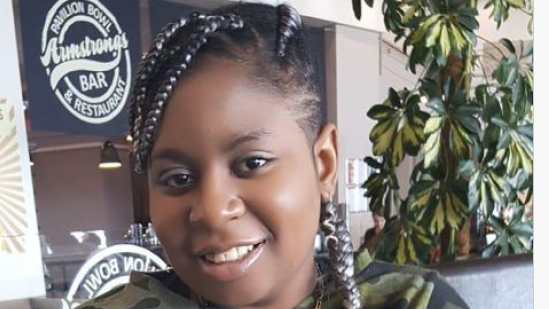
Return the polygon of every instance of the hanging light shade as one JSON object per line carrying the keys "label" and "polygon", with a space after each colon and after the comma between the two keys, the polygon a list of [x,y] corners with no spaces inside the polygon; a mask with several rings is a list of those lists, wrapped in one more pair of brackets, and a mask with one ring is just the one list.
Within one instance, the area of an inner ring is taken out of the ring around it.
{"label": "hanging light shade", "polygon": [[120,160],[116,149],[111,141],[105,141],[105,142],[101,150],[101,159],[99,164],[99,168],[102,169],[115,169],[119,168],[123,165],[122,164]]}

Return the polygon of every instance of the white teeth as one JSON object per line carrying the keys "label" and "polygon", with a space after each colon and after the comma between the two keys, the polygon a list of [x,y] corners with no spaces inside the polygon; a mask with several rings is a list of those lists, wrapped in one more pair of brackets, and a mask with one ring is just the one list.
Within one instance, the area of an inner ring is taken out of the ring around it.
{"label": "white teeth", "polygon": [[247,247],[241,246],[242,247],[238,247],[237,252],[238,255],[241,256],[245,255],[248,252]]}
{"label": "white teeth", "polygon": [[233,261],[237,259],[239,255],[237,250],[234,247],[229,250],[226,254],[225,252],[226,261]]}
{"label": "white teeth", "polygon": [[215,259],[213,259],[215,263],[219,263],[227,261],[226,260],[225,255],[223,254],[216,254],[212,257]]}
{"label": "white teeth", "polygon": [[252,251],[254,247],[252,244],[248,246],[244,246],[234,247],[224,252],[220,253],[213,253],[205,255],[206,260],[215,263],[220,263],[234,261],[242,258]]}

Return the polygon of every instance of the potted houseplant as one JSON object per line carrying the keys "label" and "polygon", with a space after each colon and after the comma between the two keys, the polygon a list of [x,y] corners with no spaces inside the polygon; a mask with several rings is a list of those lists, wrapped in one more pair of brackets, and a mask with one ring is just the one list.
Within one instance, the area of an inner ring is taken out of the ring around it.
{"label": "potted houseplant", "polygon": [[[389,89],[387,100],[371,107],[367,115],[377,123],[369,133],[375,157],[366,157],[365,162],[376,171],[364,182],[365,196],[370,197],[370,210],[387,218],[381,240],[373,252],[377,258],[399,263],[427,264],[435,261],[438,251],[444,260],[453,260],[456,255],[457,235],[468,234],[471,218],[480,217],[487,230],[496,233],[496,239],[483,249],[483,255],[501,255],[530,251],[534,224],[525,214],[528,205],[532,203],[533,189],[533,88],[532,43],[513,44],[510,40],[503,39],[497,44],[491,43],[500,54],[498,66],[491,75],[487,74],[476,46],[479,40],[477,16],[480,4],[475,0],[383,0],[382,7],[386,29],[395,36],[395,42],[402,42],[403,50],[408,56],[407,68],[419,77],[414,89]],[[491,16],[499,27],[508,18],[510,10],[516,9],[532,15],[532,2],[527,0],[486,0],[483,5],[491,10]],[[407,156],[417,156],[419,160],[409,178],[410,188],[407,196],[403,198],[398,194],[399,184],[395,171]],[[360,19],[362,0],[353,0],[352,4],[356,17]],[[473,83],[473,71],[477,66],[483,74],[482,81]],[[363,0],[370,8],[375,0]]]}

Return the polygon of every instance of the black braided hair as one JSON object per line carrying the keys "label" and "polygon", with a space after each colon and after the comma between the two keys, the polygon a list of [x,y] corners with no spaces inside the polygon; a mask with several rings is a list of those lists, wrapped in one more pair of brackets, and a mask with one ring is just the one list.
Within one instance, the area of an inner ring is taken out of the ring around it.
{"label": "black braided hair", "polygon": [[298,122],[312,144],[320,127],[320,107],[318,91],[312,77],[313,72],[307,53],[301,19],[295,10],[285,5],[275,7],[268,5],[248,3],[244,4],[240,3],[217,9],[207,16],[195,13],[188,17],[170,23],[158,34],[151,48],[142,61],[134,85],[131,98],[130,121],[135,163],[135,169],[140,172],[148,165],[148,157],[153,148],[157,128],[172,92],[179,80],[203,62],[207,55],[228,58],[236,61],[250,70],[250,74],[259,85],[269,88],[284,96],[291,98],[289,106],[296,116]]}
{"label": "black braided hair", "polygon": [[302,25],[300,16],[296,10],[293,7],[285,5],[280,5],[278,8],[279,21],[277,35],[277,46],[276,51],[279,57],[284,57],[289,44],[291,40],[297,37],[297,33],[301,31]]}
{"label": "black braided hair", "polygon": [[240,18],[231,14],[226,15],[214,16],[195,15],[196,25],[187,40],[186,45],[178,55],[175,55],[182,49],[180,45],[175,45],[168,49],[168,54],[174,58],[175,60],[170,68],[165,71],[163,80],[158,87],[153,99],[149,106],[145,121],[142,125],[142,128],[138,128],[138,143],[134,146],[136,161],[140,166],[146,160],[152,148],[158,127],[157,123],[161,117],[164,111],[168,101],[183,72],[187,70],[191,62],[200,48],[208,41],[208,36],[215,31],[232,30],[238,29],[243,27],[243,23]]}
{"label": "black braided hair", "polygon": [[330,201],[322,204],[321,221],[321,229],[324,233],[329,253],[329,274],[335,280],[338,287],[343,298],[343,304],[345,309],[356,309],[360,308],[360,296],[356,282],[354,278],[354,271],[353,250],[349,232],[344,221],[337,219],[336,206]]}
{"label": "black braided hair", "polygon": [[[186,25],[188,20],[184,17],[166,25],[157,35],[155,39],[152,43],[150,49],[140,63],[139,69],[136,75],[134,82],[132,94],[130,100],[130,121],[131,135],[134,148],[137,148],[139,143],[139,137],[142,120],[142,106],[147,95],[147,88],[150,78],[156,74],[157,70],[157,65],[161,57],[165,52],[163,48],[166,41],[173,37],[176,32]],[[191,20],[197,16],[195,15],[191,16]]]}
{"label": "black braided hair", "polygon": [[[284,102],[292,112],[312,145],[320,129],[321,116],[318,89],[312,77],[313,71],[307,52],[304,29],[299,15],[295,9],[286,5],[275,6],[251,3],[237,3],[213,11],[207,15],[196,13],[168,24],[155,38],[149,51],[142,60],[134,84],[131,97],[130,120],[135,168],[137,172],[145,171],[167,105],[173,91],[178,83],[198,67],[207,63],[208,56],[223,57],[236,61],[249,71],[251,77],[260,85],[289,99]],[[329,245],[330,253],[331,274],[343,293],[345,308],[358,308],[358,291],[352,275],[353,268],[352,249],[348,232],[342,222],[331,222],[334,229],[332,234],[336,239],[335,244]],[[331,218],[324,215],[326,223],[330,223]],[[333,209],[327,209],[334,215]]]}

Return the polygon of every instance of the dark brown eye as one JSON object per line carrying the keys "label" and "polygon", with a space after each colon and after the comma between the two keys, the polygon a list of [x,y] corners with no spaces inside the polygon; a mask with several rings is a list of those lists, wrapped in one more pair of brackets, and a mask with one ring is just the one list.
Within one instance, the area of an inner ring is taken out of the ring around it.
{"label": "dark brown eye", "polygon": [[257,157],[252,157],[246,158],[242,160],[235,166],[234,173],[237,175],[245,177],[250,175],[256,171],[263,167],[271,161],[271,159],[255,156]]}
{"label": "dark brown eye", "polygon": [[165,186],[170,188],[177,189],[186,187],[190,185],[193,181],[191,174],[178,172],[176,173],[166,173],[168,174],[162,176],[160,180],[160,183]]}
{"label": "dark brown eye", "polygon": [[253,170],[258,168],[262,166],[267,163],[267,160],[263,158],[251,158],[247,160],[246,160],[245,164],[246,166],[249,170]]}
{"label": "dark brown eye", "polygon": [[169,178],[167,182],[168,185],[172,186],[177,187],[185,185],[189,182],[190,178],[189,175],[183,174],[177,174],[179,175],[174,175]]}

